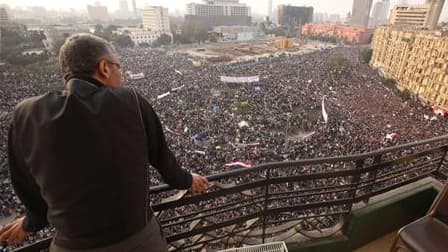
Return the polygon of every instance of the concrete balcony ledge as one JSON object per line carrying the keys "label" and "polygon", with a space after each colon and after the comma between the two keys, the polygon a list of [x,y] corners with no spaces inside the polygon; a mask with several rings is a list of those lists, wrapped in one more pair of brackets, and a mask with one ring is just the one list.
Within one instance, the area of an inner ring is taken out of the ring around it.
{"label": "concrete balcony ledge", "polygon": [[423,179],[377,196],[371,198],[368,204],[360,203],[353,206],[354,210],[350,215],[346,225],[340,232],[329,238],[308,241],[297,243],[288,243],[288,250],[294,252],[323,252],[327,251],[352,252],[388,251],[395,236],[397,230],[403,226],[425,215],[431,206],[438,193],[444,186],[434,178],[425,178]]}

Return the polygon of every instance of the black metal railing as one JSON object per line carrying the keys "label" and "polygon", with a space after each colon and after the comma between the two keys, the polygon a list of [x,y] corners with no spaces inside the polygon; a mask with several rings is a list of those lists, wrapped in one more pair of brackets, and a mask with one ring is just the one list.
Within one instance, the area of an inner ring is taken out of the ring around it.
{"label": "black metal railing", "polygon": [[[216,249],[247,244],[254,244],[291,239],[298,235],[310,238],[319,238],[332,235],[340,231],[353,208],[368,204],[370,198],[430,176],[446,181],[448,173],[447,159],[448,143],[448,135],[357,155],[329,158],[320,158],[278,163],[269,163],[247,168],[231,170],[227,172],[207,176],[214,185],[203,195],[192,195],[186,191],[175,191],[167,185],[162,185],[151,188],[150,193],[155,202],[152,207],[162,226],[171,250],[178,251],[198,250],[202,248]],[[17,251],[36,251],[47,248],[51,240],[48,239]]]}

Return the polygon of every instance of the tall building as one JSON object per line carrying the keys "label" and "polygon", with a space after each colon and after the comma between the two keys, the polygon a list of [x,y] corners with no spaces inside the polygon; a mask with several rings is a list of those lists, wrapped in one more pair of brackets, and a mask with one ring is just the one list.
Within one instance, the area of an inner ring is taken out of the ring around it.
{"label": "tall building", "polygon": [[371,22],[372,20],[372,27],[380,25],[386,24],[388,20],[387,20],[389,12],[390,6],[390,1],[388,0],[382,0],[382,1],[375,3],[374,7],[373,8]]}
{"label": "tall building", "polygon": [[191,3],[187,4],[185,19],[186,22],[198,22],[204,24],[209,30],[216,26],[227,25],[251,25],[251,17],[250,8],[245,4],[239,3],[239,0],[203,0],[203,3],[200,4],[196,3]]}
{"label": "tall building", "polygon": [[389,77],[394,79],[398,82],[400,89],[407,89],[418,95],[420,99],[448,110],[448,64],[446,60],[448,56],[448,36],[439,31],[425,31],[400,27],[389,27],[384,26],[376,28],[372,43],[373,54],[372,56],[371,65],[378,68]]}
{"label": "tall building", "polygon": [[0,7],[0,27],[7,26],[5,25],[9,24],[9,18],[6,8],[2,7]]}
{"label": "tall building", "polygon": [[94,6],[90,5],[87,5],[88,16],[91,21],[95,21],[106,22],[110,20],[108,10],[106,6],[102,6],[98,3],[97,2]]}
{"label": "tall building", "polygon": [[134,17],[137,17],[137,11],[136,4],[136,0],[132,0],[132,5],[133,11],[132,9]]}
{"label": "tall building", "polygon": [[424,28],[432,30],[436,28],[443,6],[445,0],[427,0],[425,4],[417,5],[399,5],[394,7],[391,12],[390,20],[390,24],[396,26],[404,26],[416,28]]}
{"label": "tall building", "polygon": [[130,17],[130,14],[128,5],[128,1],[126,0],[119,0],[119,8],[117,12],[116,13],[119,18],[123,18],[125,19]]}
{"label": "tall building", "polygon": [[428,19],[428,28],[430,29],[434,29],[436,28],[442,11],[445,1],[446,0],[426,0],[426,3],[431,5],[430,11]]}
{"label": "tall building", "polygon": [[272,10],[273,6],[273,2],[272,0],[268,0],[268,6],[267,13],[267,17],[269,17],[269,20],[272,20],[272,16],[273,8]]}
{"label": "tall building", "polygon": [[120,0],[119,3],[119,7],[120,11],[125,12],[129,12],[129,10],[127,0]]}
{"label": "tall building", "polygon": [[278,8],[278,17],[277,17],[279,26],[280,25],[289,26],[295,27],[304,25],[304,24],[313,22],[313,7],[302,7],[287,5],[279,5]]}
{"label": "tall building", "polygon": [[354,25],[365,27],[367,27],[369,19],[373,0],[353,0],[352,12],[351,19],[351,24]]}
{"label": "tall building", "polygon": [[168,9],[163,7],[157,6],[145,6],[143,12],[143,28],[146,30],[155,31],[165,33],[170,33],[170,23]]}

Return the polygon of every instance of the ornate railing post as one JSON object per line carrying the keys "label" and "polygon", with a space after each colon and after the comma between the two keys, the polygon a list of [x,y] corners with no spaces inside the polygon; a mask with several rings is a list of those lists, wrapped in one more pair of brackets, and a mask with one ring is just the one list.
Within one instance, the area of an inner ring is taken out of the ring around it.
{"label": "ornate railing post", "polygon": [[[364,201],[367,205],[370,199],[370,193],[371,193],[376,182],[378,172],[378,168],[370,172],[369,173],[369,181],[371,178],[371,181],[368,186],[366,192],[368,196],[367,197]],[[382,155],[380,154],[374,157],[373,165],[377,165],[381,163]]]}
{"label": "ornate railing post", "polygon": [[443,147],[443,155],[441,160],[435,172],[434,171],[434,175],[443,177],[445,179],[447,178],[448,174],[443,174],[441,171],[442,166],[446,165],[443,163],[446,162],[447,162],[448,149],[448,145],[447,145]]}
{"label": "ornate railing post", "polygon": [[[351,182],[353,189],[351,195],[350,195],[352,200],[351,201],[349,210],[350,212],[352,208],[354,203],[354,199],[356,196],[358,188],[359,183],[360,185],[361,176],[361,172],[357,172],[354,176]],[[365,159],[363,158],[364,159],[360,159],[356,160],[356,165],[355,167],[356,171],[358,171],[362,169],[364,165]]]}
{"label": "ornate railing post", "polygon": [[262,242],[265,243],[266,224],[267,211],[269,194],[270,176],[271,172],[271,168],[270,168],[266,170],[265,187],[265,191],[263,211],[263,217],[262,238]]}

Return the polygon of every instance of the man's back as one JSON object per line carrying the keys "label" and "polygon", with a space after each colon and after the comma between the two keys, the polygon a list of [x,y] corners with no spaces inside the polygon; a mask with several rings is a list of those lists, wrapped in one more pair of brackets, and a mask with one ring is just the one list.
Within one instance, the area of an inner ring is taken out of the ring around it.
{"label": "man's back", "polygon": [[150,163],[162,176],[164,182],[177,189],[191,189],[192,193],[202,193],[208,186],[207,179],[197,174],[189,172],[181,168],[167,145],[159,118],[148,102],[136,92],[124,88],[119,57],[113,45],[104,39],[88,34],[75,34],[66,39],[59,52],[59,64],[66,83],[66,91],[28,99],[17,106],[8,136],[8,154],[11,180],[15,191],[26,209],[25,215],[0,228],[0,241],[5,241],[9,244],[21,243],[29,233],[39,231],[50,223],[56,228],[55,238],[50,248],[51,252],[82,251],[89,248],[96,252],[129,251],[167,251],[167,246],[159,225],[149,206],[149,181],[147,169]]}
{"label": "man's back", "polygon": [[21,169],[29,169],[37,184],[43,198],[48,205],[48,219],[57,229],[56,243],[68,248],[99,247],[124,238],[144,227],[147,221],[149,212],[148,191],[147,152],[144,127],[142,122],[137,99],[131,90],[123,88],[115,89],[104,88],[82,80],[72,79],[68,84],[67,91],[50,93],[42,96],[29,99],[18,105],[14,120],[14,141],[21,149],[15,150],[23,156],[23,163],[17,162]]}

